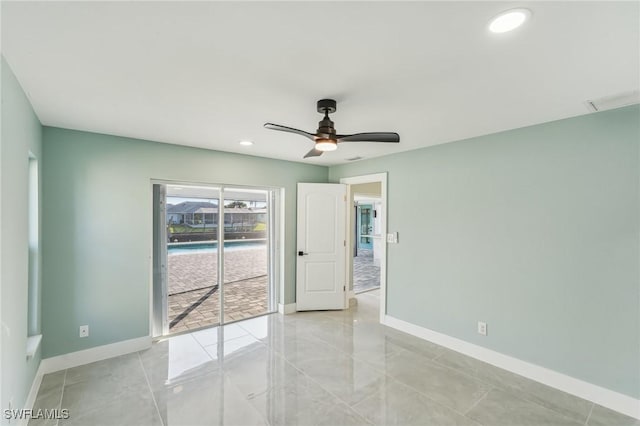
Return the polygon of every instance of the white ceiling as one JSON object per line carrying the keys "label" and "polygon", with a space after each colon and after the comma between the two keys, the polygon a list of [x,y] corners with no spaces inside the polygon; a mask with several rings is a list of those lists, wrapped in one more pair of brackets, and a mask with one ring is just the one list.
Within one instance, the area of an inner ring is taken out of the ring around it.
{"label": "white ceiling", "polygon": [[[640,2],[260,2],[173,2],[2,2],[2,50],[27,93],[42,124],[324,165],[338,164],[353,156],[373,157],[588,113],[585,100],[639,89]],[[314,132],[321,117],[315,110],[315,101],[328,97],[338,100],[338,110],[332,117],[339,132],[396,131],[401,135],[401,144],[342,143],[337,151],[302,161],[313,142],[295,135],[266,130],[261,126],[268,121]],[[528,24],[514,32],[498,35],[486,31],[489,18],[511,7],[528,7],[534,12]],[[247,138],[255,145],[245,148],[237,143]]]}

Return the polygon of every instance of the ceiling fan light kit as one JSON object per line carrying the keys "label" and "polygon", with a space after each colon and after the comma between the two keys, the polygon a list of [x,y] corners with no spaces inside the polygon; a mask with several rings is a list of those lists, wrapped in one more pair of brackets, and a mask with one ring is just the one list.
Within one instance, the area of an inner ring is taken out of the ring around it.
{"label": "ceiling fan light kit", "polygon": [[337,142],[336,140],[328,139],[318,139],[315,143],[315,149],[321,151],[325,152],[328,151],[333,151],[337,149]]}
{"label": "ceiling fan light kit", "polygon": [[337,144],[345,142],[370,142],[399,143],[400,139],[398,134],[393,132],[375,132],[346,135],[337,134],[333,121],[329,118],[329,114],[334,113],[337,109],[337,104],[335,100],[331,99],[322,99],[317,102],[317,111],[325,115],[318,125],[317,133],[311,133],[301,130],[289,127],[271,123],[265,123],[264,127],[268,129],[297,134],[305,137],[314,141],[315,145],[313,149],[306,154],[304,158],[319,156],[328,151],[333,151],[337,149]]}

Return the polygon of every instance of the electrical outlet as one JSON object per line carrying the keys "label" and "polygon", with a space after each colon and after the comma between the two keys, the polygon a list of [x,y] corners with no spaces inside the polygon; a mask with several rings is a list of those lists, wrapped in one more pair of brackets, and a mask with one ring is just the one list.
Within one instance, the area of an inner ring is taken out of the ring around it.
{"label": "electrical outlet", "polygon": [[487,325],[485,322],[481,322],[479,321],[477,325],[477,329],[478,333],[482,335],[487,336]]}
{"label": "electrical outlet", "polygon": [[394,232],[392,233],[388,233],[387,236],[387,243],[398,243],[398,232]]}
{"label": "electrical outlet", "polygon": [[89,327],[88,325],[84,325],[79,327],[79,337],[81,338],[88,337],[89,335]]}

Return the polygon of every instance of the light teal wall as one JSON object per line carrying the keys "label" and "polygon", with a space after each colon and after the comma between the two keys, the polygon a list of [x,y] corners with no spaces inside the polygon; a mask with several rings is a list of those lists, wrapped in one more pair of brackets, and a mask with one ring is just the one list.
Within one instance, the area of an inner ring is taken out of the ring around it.
{"label": "light teal wall", "polygon": [[[13,408],[23,408],[40,360],[40,351],[30,360],[26,360],[28,280],[28,220],[27,209],[29,152],[33,153],[41,163],[41,125],[23,91],[6,61],[3,57],[1,61],[2,73],[2,120],[0,165],[1,209],[0,255],[1,273],[1,331],[2,335],[1,356],[1,408],[8,408],[9,400],[13,399]],[[7,421],[2,415],[3,424]]]}
{"label": "light teal wall", "polygon": [[[326,182],[329,168],[284,161],[198,149],[91,133],[44,127],[44,180],[43,261],[44,284],[43,299],[43,356],[48,357],[124,340],[148,335],[152,241],[152,202],[151,179],[285,187],[285,304],[295,300],[295,207],[297,182]],[[78,339],[78,327],[83,324],[90,325],[90,337]]]}
{"label": "light teal wall", "polygon": [[[540,365],[636,398],[640,397],[639,170],[640,110],[637,106],[578,117],[330,168],[330,179],[388,171],[388,230],[399,232],[399,245],[388,244],[388,315]],[[476,333],[476,322],[487,321],[489,334],[486,338]]]}

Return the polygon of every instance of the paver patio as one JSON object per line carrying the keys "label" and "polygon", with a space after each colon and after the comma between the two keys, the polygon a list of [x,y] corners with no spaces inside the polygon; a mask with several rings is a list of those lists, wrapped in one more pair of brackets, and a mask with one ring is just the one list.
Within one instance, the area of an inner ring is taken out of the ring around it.
{"label": "paver patio", "polygon": [[[219,324],[220,296],[217,285],[169,296],[168,311],[170,325],[170,333],[196,329]],[[268,277],[265,275],[260,277],[225,284],[225,322],[234,321],[260,315],[268,312]]]}
{"label": "paver patio", "polygon": [[[168,256],[169,291],[168,302],[168,318],[170,325],[170,334],[219,324],[220,294],[217,283],[217,253],[208,253],[178,254]],[[267,254],[266,249],[256,248],[225,252],[225,288],[224,298],[225,322],[248,318],[268,312],[268,295]]]}
{"label": "paver patio", "polygon": [[[217,285],[217,252],[204,253],[168,254],[169,295],[210,287]],[[239,281],[267,274],[267,252],[266,247],[261,247],[230,251],[225,251],[224,277],[226,283]]]}

